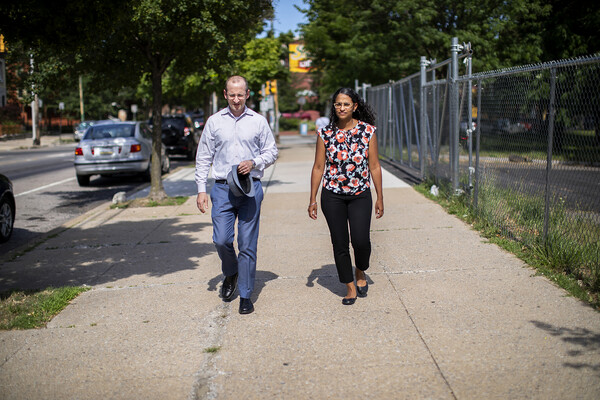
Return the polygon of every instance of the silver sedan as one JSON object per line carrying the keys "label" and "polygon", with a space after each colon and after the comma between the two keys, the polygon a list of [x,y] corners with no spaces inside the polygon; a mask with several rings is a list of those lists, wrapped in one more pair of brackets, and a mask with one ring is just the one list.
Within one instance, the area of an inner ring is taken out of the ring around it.
{"label": "silver sedan", "polygon": [[[80,186],[88,186],[92,175],[99,174],[103,176],[122,174],[138,174],[148,181],[150,177],[150,172],[152,148],[152,133],[147,124],[143,122],[120,122],[116,121],[96,124],[88,128],[83,138],[76,147],[74,163],[77,179]],[[166,174],[170,169],[170,162],[163,145],[161,147],[161,171]]]}

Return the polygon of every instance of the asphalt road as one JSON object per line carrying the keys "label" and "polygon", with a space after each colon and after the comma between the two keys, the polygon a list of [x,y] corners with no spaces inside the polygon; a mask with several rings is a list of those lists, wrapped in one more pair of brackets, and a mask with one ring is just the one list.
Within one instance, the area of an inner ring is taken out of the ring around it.
{"label": "asphalt road", "polygon": [[[0,255],[28,243],[37,237],[94,208],[103,203],[111,200],[115,193],[124,191],[130,194],[148,184],[136,176],[101,177],[96,175],[92,177],[89,187],[80,187],[76,180],[73,164],[73,155],[75,144],[67,144],[53,147],[5,151],[0,151],[0,172],[9,177],[13,183],[16,199],[17,216],[12,237],[7,243],[0,244]],[[190,163],[183,159],[171,158],[171,169]]]}

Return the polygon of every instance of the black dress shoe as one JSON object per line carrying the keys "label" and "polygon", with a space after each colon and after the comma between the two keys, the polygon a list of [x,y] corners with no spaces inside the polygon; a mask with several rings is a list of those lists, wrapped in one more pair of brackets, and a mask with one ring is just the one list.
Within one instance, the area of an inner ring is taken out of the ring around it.
{"label": "black dress shoe", "polygon": [[240,298],[239,314],[249,314],[253,312],[254,310],[253,304],[249,298]]}
{"label": "black dress shoe", "polygon": [[353,305],[355,303],[356,299],[356,297],[352,298],[343,298],[342,300],[342,304],[345,305]]}
{"label": "black dress shoe", "polygon": [[221,296],[224,301],[228,302],[232,300],[234,296],[237,283],[238,274],[237,273],[233,275],[226,277],[223,281],[221,292]]}
{"label": "black dress shoe", "polygon": [[357,296],[360,297],[365,297],[367,296],[368,286],[368,281],[367,284],[364,286],[356,286],[357,290]]}

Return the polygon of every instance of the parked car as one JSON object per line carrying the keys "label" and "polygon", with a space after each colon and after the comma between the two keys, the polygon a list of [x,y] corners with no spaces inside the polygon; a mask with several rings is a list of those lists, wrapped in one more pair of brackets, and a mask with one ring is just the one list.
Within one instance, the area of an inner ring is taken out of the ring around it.
{"label": "parked car", "polygon": [[500,134],[518,134],[526,132],[530,127],[528,128],[524,122],[514,122],[507,118],[501,118],[496,121],[495,129],[495,133]]}
{"label": "parked car", "polygon": [[85,132],[90,126],[94,125],[95,121],[91,120],[87,121],[84,121],[77,125],[74,130],[74,140],[76,141],[80,141],[83,137],[85,133]]}
{"label": "parked car", "polygon": [[16,213],[16,206],[12,183],[9,178],[2,174],[0,174],[0,243],[8,241],[11,236],[13,230]]}
{"label": "parked car", "polygon": [[[147,124],[143,122],[124,122],[104,121],[90,127],[76,148],[74,162],[77,180],[80,186],[88,186],[92,175],[98,174],[105,176],[120,174],[140,174],[145,180],[150,180],[150,172],[152,149],[152,134]],[[163,145],[161,147],[161,171],[166,174],[170,169],[170,162]]]}
{"label": "parked car", "polygon": [[194,128],[197,132],[201,132],[203,130],[205,122],[204,115],[204,111],[201,109],[194,112],[188,113],[185,114],[185,116],[191,119]]}
{"label": "parked car", "polygon": [[[184,115],[162,115],[162,141],[166,148],[168,154],[177,154],[186,155],[187,159],[191,160],[195,159],[196,152],[200,137],[200,130],[195,130],[192,120]],[[152,124],[152,119],[149,123]]]}

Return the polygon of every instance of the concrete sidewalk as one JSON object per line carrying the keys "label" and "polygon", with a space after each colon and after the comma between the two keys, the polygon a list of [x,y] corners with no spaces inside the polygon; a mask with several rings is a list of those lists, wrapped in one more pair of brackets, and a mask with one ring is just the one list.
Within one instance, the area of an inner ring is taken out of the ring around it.
{"label": "concrete sidewalk", "polygon": [[[306,212],[315,138],[282,137],[279,161],[266,172],[258,261],[257,283],[253,298],[257,310],[251,315],[238,315],[238,300],[224,304],[218,297],[221,279],[219,263],[212,241],[211,216],[198,213],[193,196],[181,206],[117,210],[95,209],[71,227],[14,260],[0,263],[0,289],[88,284],[92,287],[50,322],[46,329],[0,332],[0,399],[522,399],[600,399],[600,314],[571,297],[511,255],[485,241],[469,227],[392,176],[385,174],[385,216],[372,224],[373,256],[368,275],[370,287],[368,297],[351,306],[341,305],[344,287],[337,279],[327,227],[321,213],[317,222],[309,219]],[[170,195],[193,193],[193,169],[180,171],[175,183],[164,184]]]}
{"label": "concrete sidewalk", "polygon": [[45,135],[40,137],[40,146],[34,146],[30,131],[28,134],[23,134],[11,136],[8,135],[0,137],[0,151],[7,151],[19,149],[25,149],[45,147],[53,146],[61,144],[61,140],[65,142],[72,142],[73,138],[73,133],[64,133],[61,135]]}

